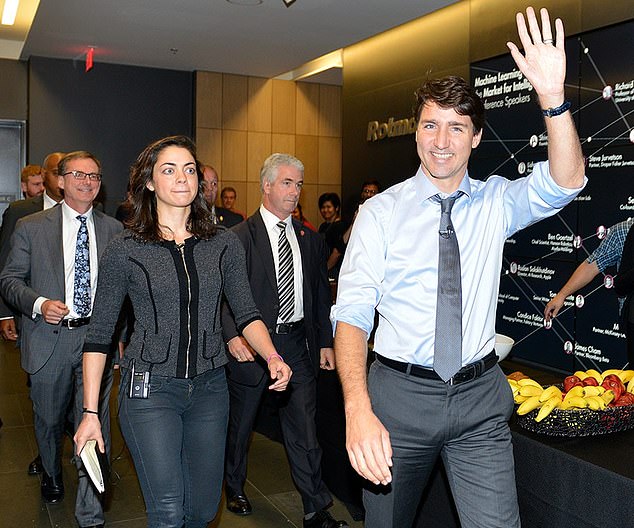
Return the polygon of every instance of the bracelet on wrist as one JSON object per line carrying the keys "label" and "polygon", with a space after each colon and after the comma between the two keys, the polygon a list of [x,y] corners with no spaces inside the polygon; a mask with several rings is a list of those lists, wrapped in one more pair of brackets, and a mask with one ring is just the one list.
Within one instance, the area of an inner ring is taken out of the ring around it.
{"label": "bracelet on wrist", "polygon": [[542,112],[544,116],[549,118],[563,114],[571,108],[571,101],[565,101],[559,106],[554,108],[542,109]]}
{"label": "bracelet on wrist", "polygon": [[83,408],[82,411],[83,414],[92,414],[97,415],[99,414],[98,411],[91,410],[87,408]]}
{"label": "bracelet on wrist", "polygon": [[269,355],[266,360],[267,364],[268,365],[272,359],[276,357],[280,359],[283,363],[284,362],[283,357],[276,353],[273,353]]}

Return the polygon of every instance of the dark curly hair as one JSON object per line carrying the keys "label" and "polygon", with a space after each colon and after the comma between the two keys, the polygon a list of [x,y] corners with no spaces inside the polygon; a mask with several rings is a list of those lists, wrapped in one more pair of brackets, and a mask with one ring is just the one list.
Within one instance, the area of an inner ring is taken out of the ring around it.
{"label": "dark curly hair", "polygon": [[198,179],[198,192],[191,205],[191,209],[187,224],[187,230],[195,236],[202,239],[208,239],[216,234],[216,230],[211,213],[206,204],[202,188],[202,166],[196,156],[196,147],[192,140],[184,135],[166,137],[156,141],[147,146],[140,154],[130,170],[129,190],[130,194],[128,200],[130,208],[130,217],[123,223],[132,231],[135,238],[145,242],[159,242],[164,240],[158,220],[156,199],[155,192],[147,188],[147,183],[152,180],[154,167],[161,151],[168,147],[173,146],[184,148],[192,155],[196,163]]}
{"label": "dark curly hair", "polygon": [[448,76],[443,78],[425,81],[415,92],[416,101],[413,109],[417,122],[419,122],[423,107],[428,102],[434,102],[443,109],[453,108],[459,115],[470,116],[475,134],[481,131],[485,123],[485,109],[482,101],[475,91],[463,78],[456,76]]}

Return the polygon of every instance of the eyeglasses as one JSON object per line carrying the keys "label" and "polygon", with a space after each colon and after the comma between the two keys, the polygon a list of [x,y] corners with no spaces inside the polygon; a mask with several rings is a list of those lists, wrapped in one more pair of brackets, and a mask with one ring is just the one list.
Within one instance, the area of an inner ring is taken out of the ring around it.
{"label": "eyeglasses", "polygon": [[86,173],[82,171],[74,170],[62,174],[63,176],[72,175],[74,179],[82,181],[88,177],[91,181],[95,181],[99,182],[102,178],[102,175],[98,173]]}

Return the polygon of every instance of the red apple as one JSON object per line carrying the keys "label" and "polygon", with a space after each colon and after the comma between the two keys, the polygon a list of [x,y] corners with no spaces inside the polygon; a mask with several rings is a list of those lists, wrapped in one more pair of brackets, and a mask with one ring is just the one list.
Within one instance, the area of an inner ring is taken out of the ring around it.
{"label": "red apple", "polygon": [[582,383],[579,377],[574,375],[571,375],[564,378],[563,383],[564,392],[568,392],[572,387]]}
{"label": "red apple", "polygon": [[595,377],[589,376],[587,376],[582,382],[584,386],[598,386],[599,384]]}

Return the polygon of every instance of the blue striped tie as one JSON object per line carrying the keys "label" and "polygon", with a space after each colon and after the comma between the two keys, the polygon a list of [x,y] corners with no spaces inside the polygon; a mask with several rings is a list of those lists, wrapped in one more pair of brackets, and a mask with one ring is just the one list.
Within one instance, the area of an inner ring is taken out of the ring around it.
{"label": "blue striped tie", "polygon": [[294,306],[295,302],[294,295],[294,280],[293,257],[291,248],[285,233],[286,229],[286,223],[281,221],[276,224],[280,231],[278,242],[278,253],[279,257],[278,270],[279,318],[283,322],[289,322],[294,314]]}

